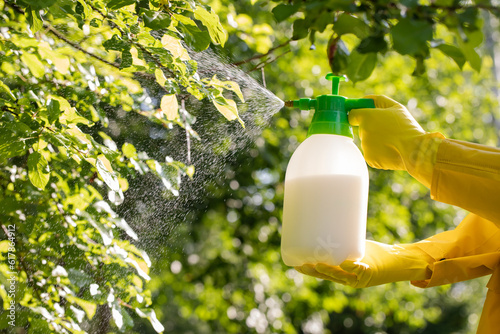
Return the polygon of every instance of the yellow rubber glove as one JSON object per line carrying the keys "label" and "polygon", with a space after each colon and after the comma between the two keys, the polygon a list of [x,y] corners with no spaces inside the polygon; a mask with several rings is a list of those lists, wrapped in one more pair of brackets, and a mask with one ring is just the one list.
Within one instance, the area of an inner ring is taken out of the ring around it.
{"label": "yellow rubber glove", "polygon": [[430,189],[432,178],[432,172],[438,147],[444,137],[441,133],[426,133],[403,105],[385,96],[370,95],[365,97],[374,99],[376,109],[354,109],[349,112],[349,121],[352,126],[359,126],[359,134],[365,159],[369,165],[375,168],[393,170],[405,170]]}
{"label": "yellow rubber glove", "polygon": [[366,240],[366,248],[365,257],[359,261],[345,261],[339,266],[330,266],[322,263],[314,265],[308,264],[294,268],[298,271],[304,274],[358,288],[369,287],[399,281],[412,281],[425,280],[430,278],[432,273],[430,266],[434,261],[431,257],[424,252],[418,247],[413,244],[389,245],[368,240]]}

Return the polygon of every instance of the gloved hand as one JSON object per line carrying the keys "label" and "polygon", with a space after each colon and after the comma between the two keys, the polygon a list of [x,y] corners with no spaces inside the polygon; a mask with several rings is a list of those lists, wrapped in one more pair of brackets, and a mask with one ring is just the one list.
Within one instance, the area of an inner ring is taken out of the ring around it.
{"label": "gloved hand", "polygon": [[365,159],[370,166],[381,169],[400,170],[405,170],[430,189],[432,178],[432,172],[438,147],[444,137],[439,133],[426,133],[403,105],[385,96],[371,95],[364,97],[374,99],[376,109],[354,109],[349,112],[349,123],[353,126],[359,126],[359,134]]}
{"label": "gloved hand", "polygon": [[339,266],[331,266],[324,264],[306,264],[300,267],[295,267],[296,270],[304,274],[358,288],[369,287],[399,281],[417,281],[429,279],[432,273],[429,267],[434,261],[429,255],[413,244],[391,245],[380,243],[374,241],[366,240],[366,249],[364,258],[356,262],[350,261],[345,261]]}

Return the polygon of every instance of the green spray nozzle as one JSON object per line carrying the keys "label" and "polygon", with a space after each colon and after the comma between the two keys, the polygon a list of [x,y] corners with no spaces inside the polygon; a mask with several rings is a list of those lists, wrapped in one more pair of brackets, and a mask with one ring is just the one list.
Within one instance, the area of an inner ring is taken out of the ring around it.
{"label": "green spray nozzle", "polygon": [[347,80],[345,76],[336,76],[332,74],[334,73],[328,73],[325,78],[328,80],[332,81],[332,95],[338,95],[339,93],[339,89],[340,81],[347,81]]}
{"label": "green spray nozzle", "polygon": [[286,107],[296,107],[302,110],[309,110],[314,109],[315,111],[311,124],[308,131],[308,137],[314,134],[337,134],[353,138],[352,129],[348,121],[348,112],[353,109],[368,108],[375,108],[373,99],[351,99],[338,95],[339,89],[340,81],[346,81],[346,76],[336,76],[331,73],[326,75],[326,79],[332,81],[332,93],[327,95],[321,95],[315,98],[317,99],[303,98],[296,100],[284,102]]}

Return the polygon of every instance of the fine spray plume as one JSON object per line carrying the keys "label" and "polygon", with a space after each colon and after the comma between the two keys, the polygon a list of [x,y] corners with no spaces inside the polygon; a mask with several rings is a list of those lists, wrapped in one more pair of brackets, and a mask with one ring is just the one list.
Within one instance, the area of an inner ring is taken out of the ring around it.
{"label": "fine spray plume", "polygon": [[[272,118],[284,105],[283,101],[242,70],[231,64],[228,60],[208,50],[200,53],[190,52],[190,57],[198,63],[197,71],[202,78],[212,78],[215,74],[219,80],[228,80],[236,82],[240,87],[245,99],[244,103],[235,98],[240,116],[244,123],[244,127],[236,121],[227,121],[215,108],[211,102],[199,101],[194,98],[187,98],[182,102],[179,112],[193,131],[188,136],[185,129],[175,126],[167,131],[160,127],[150,129],[149,139],[141,145],[148,148],[151,142],[157,141],[160,152],[155,153],[189,164],[193,164],[195,168],[193,179],[183,178],[178,196],[168,195],[163,184],[156,177],[146,174],[132,180],[120,212],[139,234],[139,246],[157,258],[168,258],[170,251],[175,252],[182,248],[187,252],[191,251],[182,238],[179,226],[190,224],[198,219],[194,213],[209,210],[210,199],[215,196],[211,193],[227,186],[237,173],[237,162],[243,158],[250,160],[257,152],[252,145]],[[155,94],[150,92],[152,99],[160,101],[162,92]]]}
{"label": "fine spray plume", "polygon": [[315,110],[305,141],[301,143],[292,156],[286,170],[281,248],[282,257],[285,264],[291,266],[322,263],[333,266],[339,265],[346,260],[356,261],[363,257],[365,251],[366,223],[369,179],[367,166],[361,152],[353,142],[353,132],[348,120],[348,112],[353,109],[362,108],[374,108],[374,101],[370,99],[351,99],[339,95],[339,83],[346,78],[330,74],[325,78],[332,81],[332,93],[318,96],[314,99],[304,98],[292,101],[287,101],[284,105],[305,110]]}

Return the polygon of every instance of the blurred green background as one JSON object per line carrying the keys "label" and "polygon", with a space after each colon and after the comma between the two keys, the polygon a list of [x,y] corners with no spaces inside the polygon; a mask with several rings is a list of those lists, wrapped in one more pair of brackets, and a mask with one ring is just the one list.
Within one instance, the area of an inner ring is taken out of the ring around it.
{"label": "blurred green background", "polygon": [[[405,282],[359,290],[301,275],[281,262],[279,250],[282,209],[284,172],[291,154],[304,139],[312,113],[284,108],[273,116],[259,134],[245,147],[221,158],[224,163],[217,165],[221,172],[202,177],[205,187],[197,190],[196,203],[183,204],[179,210],[185,212],[184,216],[175,213],[174,227],[161,235],[160,251],[148,252],[162,254],[154,259],[152,280],[149,284],[157,314],[167,331],[175,333],[475,333],[486,291],[484,279],[424,290],[416,288]],[[350,97],[361,97],[368,94],[383,94],[405,104],[426,131],[438,131],[451,138],[491,145],[497,145],[500,131],[495,121],[499,116],[492,46],[487,44],[480,50],[483,63],[479,74],[466,65],[462,72],[452,59],[432,50],[431,59],[427,60],[428,76],[414,77],[415,60],[391,52],[387,53],[368,80],[354,84],[350,82],[341,84],[340,94]],[[429,191],[404,172],[381,171],[370,168],[370,187],[367,238],[386,243],[404,243],[413,242],[455,227],[466,214],[463,210],[430,200]],[[263,70],[254,70],[249,74],[261,83],[265,79],[267,88],[283,100],[320,95],[329,92],[329,83],[323,78],[330,70],[325,51],[328,35],[316,35],[315,50],[310,50],[311,43],[305,39],[276,50],[277,60],[270,59]],[[230,36],[226,48],[214,50],[231,62],[239,62],[287,41],[292,33],[287,24],[277,24],[267,5],[253,5],[246,1],[207,1],[219,15]],[[343,39],[350,49],[359,41],[352,34]],[[260,63],[258,59],[241,66],[247,72]],[[194,164],[203,168],[203,161],[197,161],[195,152]],[[138,332],[153,332],[144,325]],[[188,194],[190,190],[189,181],[183,185]],[[449,38],[441,30],[441,38]],[[225,138],[212,139],[214,143]]]}

